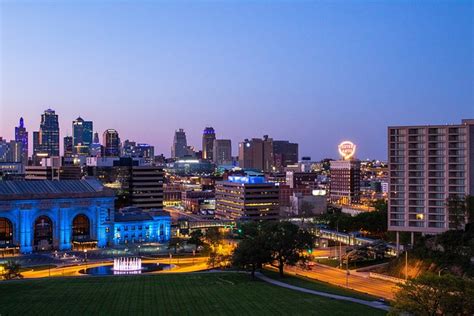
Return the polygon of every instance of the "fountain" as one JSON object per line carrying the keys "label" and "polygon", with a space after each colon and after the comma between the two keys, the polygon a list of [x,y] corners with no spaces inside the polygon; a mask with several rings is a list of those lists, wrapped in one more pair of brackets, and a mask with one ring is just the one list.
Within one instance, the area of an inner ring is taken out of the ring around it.
{"label": "fountain", "polygon": [[141,273],[142,267],[142,265],[141,258],[137,257],[122,257],[118,258],[114,258],[113,271],[115,272],[113,273],[118,272],[116,274],[125,273],[123,274]]}
{"label": "fountain", "polygon": [[156,272],[169,269],[173,267],[172,265],[163,263],[142,263],[142,259],[139,257],[119,257],[113,259],[113,266],[111,263],[86,269],[78,271],[82,274],[95,275],[131,275]]}

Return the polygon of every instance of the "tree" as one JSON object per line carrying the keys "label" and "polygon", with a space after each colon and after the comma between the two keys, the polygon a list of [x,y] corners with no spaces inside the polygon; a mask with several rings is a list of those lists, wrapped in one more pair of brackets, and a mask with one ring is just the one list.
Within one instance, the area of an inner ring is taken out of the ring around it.
{"label": "tree", "polygon": [[469,201],[465,198],[462,198],[457,195],[452,194],[447,198],[446,203],[447,207],[449,216],[450,228],[458,229],[462,229],[465,223],[468,216],[467,201]]}
{"label": "tree", "polygon": [[18,278],[23,278],[20,271],[21,271],[21,266],[18,262],[14,261],[7,261],[3,266],[4,270],[3,275],[2,275],[5,280],[17,279]]}
{"label": "tree", "polygon": [[301,205],[301,210],[302,224],[304,224],[305,219],[309,217],[312,213],[314,208],[312,204],[306,201],[303,201]]}
{"label": "tree", "polygon": [[183,243],[183,239],[176,237],[172,237],[174,238],[171,238],[168,244],[168,249],[169,249],[173,248],[176,255],[177,251],[177,250],[181,248]]}
{"label": "tree", "polygon": [[469,279],[455,277],[448,274],[440,276],[432,274],[425,274],[417,278],[408,280],[405,284],[399,284],[400,289],[395,296],[390,314],[395,315],[403,314],[407,313],[417,315],[470,315],[474,314],[474,281]]}
{"label": "tree", "polygon": [[191,232],[190,237],[187,242],[188,243],[194,245],[195,245],[195,249],[197,252],[198,247],[203,245],[204,243],[203,239],[204,237],[203,233],[199,230],[194,230],[196,231]]}
{"label": "tree", "polygon": [[264,264],[272,262],[272,258],[266,237],[266,233],[262,228],[260,223],[253,222],[245,224],[241,227],[243,238],[234,251],[232,258],[232,264],[235,266],[246,269],[250,269],[252,278],[254,278],[255,272],[257,268],[261,268]]}
{"label": "tree", "polygon": [[206,232],[205,237],[206,241],[212,246],[210,247],[216,247],[221,243],[223,239],[223,235],[222,234],[219,230],[218,228],[209,228]]}
{"label": "tree", "polygon": [[314,243],[315,238],[312,234],[305,230],[300,229],[298,226],[290,222],[272,222],[266,224],[264,228],[265,233],[267,236],[267,246],[271,254],[273,261],[277,261],[277,265],[281,277],[283,277],[285,264],[293,265],[301,261],[305,262],[308,258],[302,253],[312,248]]}

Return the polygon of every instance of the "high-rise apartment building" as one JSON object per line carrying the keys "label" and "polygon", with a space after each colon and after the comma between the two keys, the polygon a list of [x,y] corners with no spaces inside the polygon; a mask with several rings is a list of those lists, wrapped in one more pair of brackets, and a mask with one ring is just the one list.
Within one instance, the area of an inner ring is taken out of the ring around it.
{"label": "high-rise apartment building", "polygon": [[175,131],[173,143],[171,150],[171,157],[174,158],[182,158],[188,155],[189,151],[188,149],[186,135],[184,130],[183,129],[179,129]]}
{"label": "high-rise apartment building", "polygon": [[244,142],[239,143],[239,167],[249,169],[254,169],[266,172],[272,171],[273,161],[273,139],[268,137],[268,135],[264,135],[263,139],[252,138],[251,140],[245,139]]}
{"label": "high-rise apartment building", "polygon": [[229,139],[216,139],[214,140],[213,149],[213,160],[215,164],[220,165],[228,164],[232,164],[232,149],[231,140]]}
{"label": "high-rise apartment building", "polygon": [[93,142],[93,122],[84,120],[80,117],[72,122],[73,138],[74,154],[81,155],[89,155],[90,147]]}
{"label": "high-rise apartment building", "polygon": [[265,182],[263,175],[259,177],[245,176],[230,176],[228,181],[221,181],[216,183],[216,217],[221,219],[244,220],[273,220],[279,218],[279,191],[277,186],[273,183]]}
{"label": "high-rise apartment building", "polygon": [[204,131],[203,130],[202,143],[202,159],[206,160],[213,161],[213,153],[214,141],[216,138],[215,130],[211,127],[206,127]]}
{"label": "high-rise apartment building", "polygon": [[20,142],[22,145],[22,150],[21,148],[22,154],[21,153],[22,158],[22,163],[26,166],[28,163],[28,156],[29,158],[28,151],[28,133],[24,125],[24,121],[22,117],[21,117],[19,121],[19,126],[15,128],[15,140],[16,142]]}
{"label": "high-rise apartment building", "polygon": [[389,188],[389,197],[388,206],[389,210],[388,227],[389,231],[404,232],[418,232],[430,234],[440,233],[453,228],[453,222],[447,206],[447,201],[451,196],[460,198],[474,194],[474,119],[467,119],[456,125],[398,126],[388,127]]}
{"label": "high-rise apartment building", "polygon": [[117,131],[113,129],[108,129],[103,133],[103,137],[104,155],[106,157],[120,157],[121,147],[119,135]]}

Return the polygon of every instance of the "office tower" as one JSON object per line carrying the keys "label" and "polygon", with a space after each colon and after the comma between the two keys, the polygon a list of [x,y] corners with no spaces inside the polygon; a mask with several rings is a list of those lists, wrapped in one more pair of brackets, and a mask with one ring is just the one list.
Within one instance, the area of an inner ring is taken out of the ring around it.
{"label": "office tower", "polygon": [[232,164],[232,153],[231,140],[229,139],[215,139],[213,145],[213,160],[216,165],[219,165]]}
{"label": "office tower", "polygon": [[330,161],[330,173],[331,177],[330,181],[330,201],[334,203],[345,205],[352,204],[356,204],[360,202],[360,177],[361,173],[360,168],[361,165],[359,160],[355,159],[356,145],[349,141],[344,141],[338,145],[338,150],[342,160]]}
{"label": "office tower", "polygon": [[93,122],[84,120],[80,117],[72,122],[73,138],[74,154],[81,155],[89,155],[90,147],[93,142]]}
{"label": "office tower", "polygon": [[67,136],[63,138],[63,146],[64,154],[63,156],[68,158],[73,156],[74,152],[73,137],[71,136]]}
{"label": "office tower", "polygon": [[273,142],[273,157],[274,161],[273,166],[276,170],[282,171],[284,167],[286,167],[289,165],[293,165],[298,163],[298,143],[290,143],[289,141],[275,140]]}
{"label": "office tower", "polygon": [[171,154],[172,158],[182,158],[188,155],[189,154],[189,150],[187,144],[186,135],[183,129],[179,129],[175,131],[175,133],[173,143],[171,150]]}
{"label": "office tower", "polygon": [[40,134],[38,131],[34,131],[33,134],[33,154],[32,158],[33,162],[33,165],[39,165],[39,163],[41,159],[40,157],[41,153]]}
{"label": "office tower", "polygon": [[120,156],[120,140],[119,135],[117,131],[113,129],[107,129],[103,134],[104,157],[116,157]]}
{"label": "office tower", "polygon": [[95,157],[100,157],[102,152],[102,145],[100,144],[99,137],[98,132],[94,133],[93,143],[90,146],[90,156]]}
{"label": "office tower", "polygon": [[243,220],[273,220],[279,218],[279,191],[277,186],[273,183],[265,182],[264,176],[230,176],[228,181],[222,181],[216,182],[216,217],[220,219]]}
{"label": "office tower", "polygon": [[151,166],[133,166],[131,169],[130,190],[131,194],[131,202],[132,206],[148,209],[152,208],[155,209],[163,209],[163,192],[164,172],[162,168]]}
{"label": "office tower", "polygon": [[330,172],[331,176],[330,189],[330,201],[341,205],[356,204],[360,202],[360,160],[350,159],[352,160],[339,160],[330,162]]}
{"label": "office tower", "polygon": [[203,130],[202,143],[202,159],[212,161],[213,159],[213,153],[214,141],[216,138],[215,130],[211,127],[206,127],[204,131]]}
{"label": "office tower", "polygon": [[40,128],[39,132],[40,152],[50,157],[53,156],[59,156],[60,154],[59,127],[58,116],[53,109],[47,109],[41,117],[41,121]]}
{"label": "office tower", "polygon": [[145,163],[151,164],[154,160],[154,146],[148,145],[150,144],[138,143],[138,145],[135,141],[125,140],[123,144],[122,151],[122,156],[124,157],[139,158],[144,158]]}
{"label": "office tower", "polygon": [[263,139],[254,138],[250,140],[247,139],[243,142],[239,143],[239,167],[249,169],[254,169],[266,172],[272,171],[273,159],[273,139],[269,138],[268,135],[264,135]]}
{"label": "office tower", "polygon": [[420,232],[426,234],[434,234],[446,231],[456,226],[447,206],[447,200],[454,197],[461,198],[465,196],[474,194],[474,119],[467,119],[456,125],[400,126],[388,127],[389,186],[389,199],[388,203],[389,211],[388,230],[399,232]]}
{"label": "office tower", "polygon": [[29,164],[28,163],[28,133],[25,127],[24,126],[24,121],[22,117],[21,117],[19,121],[19,126],[15,128],[15,141],[20,142],[22,145],[22,163],[25,165]]}
{"label": "office tower", "polygon": [[12,140],[8,142],[0,137],[0,162],[4,162],[21,163],[22,161],[22,149],[23,147],[21,142]]}

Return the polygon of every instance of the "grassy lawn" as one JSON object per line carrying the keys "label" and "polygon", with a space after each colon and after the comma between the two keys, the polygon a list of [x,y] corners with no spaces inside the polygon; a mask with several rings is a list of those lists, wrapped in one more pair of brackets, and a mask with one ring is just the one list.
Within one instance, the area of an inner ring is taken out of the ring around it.
{"label": "grassy lawn", "polygon": [[199,274],[179,274],[113,277],[53,278],[0,283],[0,315],[110,315],[152,314],[167,315],[202,315],[206,314],[221,315],[270,315],[281,314],[301,315],[305,314],[318,315],[383,315],[383,312],[358,304],[333,300],[278,287],[259,281],[252,281],[249,276],[235,273],[203,273]]}
{"label": "grassy lawn", "polygon": [[315,280],[301,276],[292,276],[287,274],[284,278],[280,278],[279,273],[275,271],[268,270],[264,270],[263,274],[276,280],[296,286],[309,289],[338,295],[347,296],[369,301],[374,301],[379,298],[363,293],[329,284],[321,281]]}

